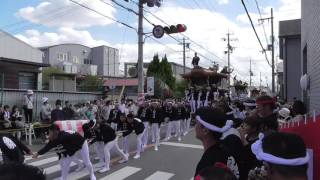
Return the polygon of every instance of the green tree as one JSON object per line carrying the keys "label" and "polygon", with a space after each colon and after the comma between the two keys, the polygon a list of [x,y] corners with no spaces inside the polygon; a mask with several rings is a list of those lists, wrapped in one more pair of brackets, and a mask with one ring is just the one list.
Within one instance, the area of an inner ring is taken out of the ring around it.
{"label": "green tree", "polygon": [[80,91],[94,92],[101,91],[103,86],[103,78],[102,78],[98,76],[95,76],[89,75],[87,76],[80,82],[78,87]]}
{"label": "green tree", "polygon": [[174,94],[175,97],[181,98],[185,97],[185,89],[187,89],[188,85],[188,81],[184,80],[180,80],[182,81],[177,81],[175,85]]}
{"label": "green tree", "polygon": [[158,54],[155,54],[152,61],[150,63],[147,70],[147,76],[152,76],[159,77],[160,73],[159,71],[160,61]]}
{"label": "green tree", "polygon": [[49,84],[50,78],[52,74],[62,74],[64,73],[60,68],[56,67],[46,67],[48,68],[43,68],[42,73],[42,81],[43,89],[48,90],[49,86]]}
{"label": "green tree", "polygon": [[175,87],[175,77],[174,79],[172,70],[171,65],[168,61],[166,54],[162,59],[160,67],[161,71],[162,77],[161,79],[172,89],[176,88]]}

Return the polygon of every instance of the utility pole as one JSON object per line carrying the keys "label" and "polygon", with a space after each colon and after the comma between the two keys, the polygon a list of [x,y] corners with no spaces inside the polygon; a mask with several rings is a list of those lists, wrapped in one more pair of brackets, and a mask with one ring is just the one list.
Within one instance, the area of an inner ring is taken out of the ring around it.
{"label": "utility pole", "polygon": [[236,39],[231,39],[230,36],[234,34],[232,34],[230,33],[228,29],[227,38],[223,38],[224,41],[227,41],[227,51],[225,51],[225,55],[226,53],[228,57],[228,74],[229,72],[228,84],[230,89],[231,81],[230,82],[231,74],[231,69],[230,65],[231,67],[230,63],[231,65],[230,60],[230,55],[233,51],[234,49],[235,48],[231,46],[230,41],[234,41]]}
{"label": "utility pole", "polygon": [[143,27],[143,0],[139,0],[139,4],[138,2],[139,7],[139,11],[138,16],[139,14],[138,21],[138,97],[144,94],[144,81],[143,64]]}
{"label": "utility pole", "polygon": [[272,60],[271,64],[272,70],[272,92],[274,96],[275,94],[275,72],[274,51],[275,47],[274,49],[274,26],[273,22],[274,18],[273,13],[273,8],[271,8],[271,17],[267,18],[263,18],[258,20],[260,21],[271,20],[271,45],[268,45],[268,50],[270,51],[271,49],[272,56],[271,54],[272,58],[271,58]]}
{"label": "utility pole", "polygon": [[249,71],[250,75],[250,84],[249,82],[251,88],[252,85],[252,77],[251,79],[252,75],[251,64],[251,57],[250,59],[250,73]]}
{"label": "utility pole", "polygon": [[183,72],[185,75],[186,71],[186,47],[189,48],[190,43],[186,43],[186,41],[185,37],[183,37],[182,41],[183,42],[179,44],[183,45]]}
{"label": "utility pole", "polygon": [[275,73],[274,68],[275,70],[274,59],[274,34],[273,21],[274,17],[273,16],[273,8],[271,8],[271,30],[272,38],[271,36],[272,46],[272,92],[274,96],[275,94]]}
{"label": "utility pole", "polygon": [[186,72],[186,62],[185,49],[185,37],[183,37],[183,69],[184,67],[183,71],[184,75]]}

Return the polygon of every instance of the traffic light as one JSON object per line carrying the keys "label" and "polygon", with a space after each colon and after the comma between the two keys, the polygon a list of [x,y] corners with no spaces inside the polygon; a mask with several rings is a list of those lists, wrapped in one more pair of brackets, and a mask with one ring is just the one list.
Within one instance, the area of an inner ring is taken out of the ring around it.
{"label": "traffic light", "polygon": [[144,0],[144,3],[147,3],[147,6],[150,7],[154,7],[155,6],[160,7],[161,5],[162,0]]}
{"label": "traffic light", "polygon": [[185,32],[187,29],[186,25],[182,24],[179,24],[175,25],[167,26],[163,28],[165,33],[167,34],[180,33]]}

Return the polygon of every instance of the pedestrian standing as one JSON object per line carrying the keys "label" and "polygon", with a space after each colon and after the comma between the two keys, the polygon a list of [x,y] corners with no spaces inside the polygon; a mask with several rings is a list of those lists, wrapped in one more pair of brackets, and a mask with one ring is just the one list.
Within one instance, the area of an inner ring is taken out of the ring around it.
{"label": "pedestrian standing", "polygon": [[24,106],[23,106],[25,117],[25,122],[27,123],[31,123],[33,120],[33,110],[34,104],[33,91],[31,90],[27,90],[27,92],[25,96],[24,97]]}
{"label": "pedestrian standing", "polygon": [[131,127],[127,120],[127,118],[125,114],[126,113],[120,113],[120,120],[118,126],[118,130],[122,132],[123,142],[123,151],[128,157],[129,155],[129,144],[128,139],[129,135],[133,132],[132,131]]}
{"label": "pedestrian standing", "polygon": [[153,101],[150,109],[148,112],[148,119],[150,119],[151,126],[152,132],[151,130],[152,136],[152,142],[155,143],[154,150],[157,151],[160,144],[160,130],[162,118],[162,113],[160,105],[160,103]]}
{"label": "pedestrian standing", "polygon": [[164,107],[164,121],[167,121],[168,123],[166,135],[166,139],[165,140],[167,141],[171,139],[172,128],[174,123],[173,120],[174,122],[174,110],[173,103],[174,102],[170,101],[166,103],[168,104]]}
{"label": "pedestrian standing", "polygon": [[40,113],[40,118],[42,123],[50,123],[51,121],[51,113],[52,109],[49,103],[48,104],[48,99],[47,97],[43,97],[42,100],[43,105],[42,105]]}

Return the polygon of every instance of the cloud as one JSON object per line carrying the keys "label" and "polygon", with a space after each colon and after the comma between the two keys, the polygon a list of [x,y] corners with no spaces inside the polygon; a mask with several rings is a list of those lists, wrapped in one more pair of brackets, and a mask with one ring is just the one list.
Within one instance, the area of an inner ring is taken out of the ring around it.
{"label": "cloud", "polygon": [[[32,6],[21,8],[15,15],[36,24],[40,24],[51,27],[53,26],[58,27],[76,27],[81,28],[93,26],[105,26],[114,22],[104,17],[82,7],[68,0],[49,0],[42,2],[34,7]],[[114,7],[110,6],[99,1],[76,0],[76,1],[100,12],[107,16],[114,18],[116,11]],[[109,0],[105,1],[110,3]]]}
{"label": "cloud", "polygon": [[90,32],[82,30],[76,30],[72,28],[68,27],[60,27],[57,32],[46,32],[42,33],[38,31],[33,29],[25,31],[25,33],[23,34],[18,34],[14,36],[25,42],[35,47],[47,46],[64,43],[77,43],[85,45],[90,47],[102,45],[110,45],[106,41],[94,39],[90,33]]}
{"label": "cloud", "polygon": [[218,4],[222,5],[223,4],[228,4],[229,2],[229,0],[217,0]]}

